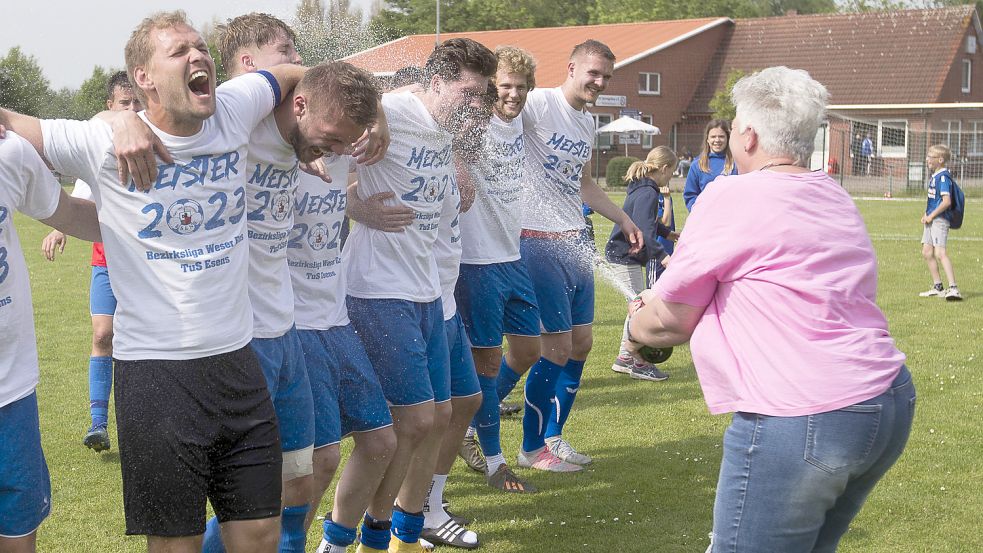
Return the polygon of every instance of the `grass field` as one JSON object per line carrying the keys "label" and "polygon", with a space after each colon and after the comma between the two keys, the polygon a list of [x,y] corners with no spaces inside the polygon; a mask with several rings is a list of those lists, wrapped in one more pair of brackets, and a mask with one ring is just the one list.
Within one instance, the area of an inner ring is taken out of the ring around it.
{"label": "grass field", "polygon": [[[599,283],[594,345],[576,408],[567,426],[566,438],[596,459],[587,471],[572,475],[525,474],[544,491],[536,495],[516,496],[492,491],[480,476],[457,464],[445,492],[455,511],[473,517],[485,551],[497,553],[590,551],[633,552],[702,552],[707,545],[722,434],[729,417],[708,415],[687,348],[682,346],[663,367],[672,377],[663,383],[637,382],[609,370],[620,337],[625,305],[610,286]],[[881,483],[842,542],[842,552],[983,552],[981,529],[983,465],[981,461],[983,388],[983,309],[983,221],[980,202],[972,202],[964,229],[951,233],[950,250],[966,302],[954,303],[916,297],[930,284],[918,244],[922,201],[860,201],[880,262],[879,302],[890,320],[891,331],[908,360],[919,394],[916,422],[905,455]],[[53,484],[53,511],[39,533],[39,552],[143,551],[144,538],[124,536],[118,453],[95,454],[81,446],[81,438],[88,425],[87,367],[90,339],[88,311],[89,246],[73,239],[64,255],[54,263],[44,262],[38,247],[48,228],[20,216],[16,221],[31,272],[41,367],[40,401],[42,436]],[[514,455],[520,436],[519,418],[503,421],[503,443],[508,456]],[[320,534],[316,525],[310,533],[308,551],[313,551]],[[603,242],[611,227],[598,220],[598,236]],[[148,336],[167,330],[147,328]],[[139,281],[113,285],[143,286]],[[612,195],[619,206],[623,195]]]}

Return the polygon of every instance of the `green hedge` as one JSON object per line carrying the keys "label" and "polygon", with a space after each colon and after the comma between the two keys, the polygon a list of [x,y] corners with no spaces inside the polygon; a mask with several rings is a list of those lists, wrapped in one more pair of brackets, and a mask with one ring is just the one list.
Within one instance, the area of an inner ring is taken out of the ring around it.
{"label": "green hedge", "polygon": [[639,160],[638,158],[621,156],[610,159],[607,164],[605,172],[606,185],[609,187],[616,186],[626,186],[624,178],[630,165]]}

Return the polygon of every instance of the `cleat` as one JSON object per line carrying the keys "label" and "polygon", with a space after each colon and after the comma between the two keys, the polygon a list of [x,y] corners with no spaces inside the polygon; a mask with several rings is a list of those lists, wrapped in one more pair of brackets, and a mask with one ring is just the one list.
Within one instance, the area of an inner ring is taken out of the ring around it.
{"label": "cleat", "polygon": [[960,292],[956,286],[950,286],[946,291],[943,296],[946,301],[960,301],[963,299]]}
{"label": "cleat", "polygon": [[487,465],[476,436],[472,434],[469,436],[466,435],[459,449],[458,454],[470,469],[483,474],[487,471]]}
{"label": "cleat", "polygon": [[499,466],[495,473],[487,477],[488,485],[493,488],[512,493],[537,493],[537,488],[519,477],[515,473],[511,471],[507,465],[504,464]]}
{"label": "cleat", "polygon": [[525,452],[520,450],[517,457],[517,463],[519,467],[526,468],[532,468],[549,472],[565,473],[581,471],[583,467],[579,465],[567,462],[554,455],[546,446],[534,452]]}
{"label": "cleat", "polygon": [[656,382],[663,381],[669,378],[668,374],[658,369],[655,365],[647,364],[638,364],[631,368],[629,375],[634,379],[643,380]]}
{"label": "cleat", "polygon": [[502,401],[499,406],[500,412],[500,416],[505,417],[511,416],[516,414],[522,411],[522,406],[516,403],[509,403]]}
{"label": "cleat", "polygon": [[927,291],[919,293],[919,297],[943,297],[946,293],[941,288],[937,288],[933,287]]}
{"label": "cleat", "polygon": [[111,443],[106,425],[93,425],[89,430],[83,439],[83,445],[97,452],[105,451],[111,449]]}
{"label": "cleat", "polygon": [[475,549],[480,545],[476,534],[472,531],[466,529],[451,519],[449,519],[438,528],[433,529],[429,528],[424,528],[421,533],[421,541],[425,539],[437,545],[444,545],[467,549]]}
{"label": "cleat", "polygon": [[615,372],[626,374],[630,374],[632,368],[635,364],[634,358],[626,352],[620,352],[614,363],[612,364],[611,369]]}
{"label": "cleat", "polygon": [[592,458],[588,455],[578,452],[565,440],[558,436],[546,439],[548,450],[561,460],[576,465],[586,465],[592,463]]}

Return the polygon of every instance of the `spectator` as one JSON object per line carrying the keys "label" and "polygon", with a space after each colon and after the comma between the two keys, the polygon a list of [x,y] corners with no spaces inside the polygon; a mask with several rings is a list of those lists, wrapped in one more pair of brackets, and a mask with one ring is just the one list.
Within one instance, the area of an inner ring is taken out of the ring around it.
{"label": "spectator", "polygon": [[721,174],[727,175],[736,174],[737,170],[729,146],[730,135],[731,131],[729,123],[725,120],[716,119],[710,121],[706,127],[704,140],[703,151],[690,168],[685,185],[683,198],[687,209],[691,212],[697,198],[715,178]]}
{"label": "spectator", "polygon": [[862,142],[861,149],[861,155],[863,166],[862,168],[865,175],[870,175],[871,167],[871,161],[873,153],[873,145],[870,134],[868,132]]}

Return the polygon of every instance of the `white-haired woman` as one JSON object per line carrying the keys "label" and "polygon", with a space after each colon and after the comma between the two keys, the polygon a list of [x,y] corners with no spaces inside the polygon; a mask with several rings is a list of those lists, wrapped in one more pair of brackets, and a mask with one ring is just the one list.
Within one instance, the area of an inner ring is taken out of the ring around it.
{"label": "white-haired woman", "polygon": [[727,184],[706,189],[700,207],[689,218],[671,263],[660,279],[635,302],[628,333],[636,345],[668,346],[691,340],[695,366],[711,413],[735,413],[726,432],[714,510],[712,552],[832,552],[874,486],[900,456],[910,432],[916,394],[902,354],[888,332],[886,319],[876,304],[876,258],[862,219],[848,194],[825,173],[807,169],[816,133],[825,116],[828,92],[804,71],[775,66],[739,80],[732,91],[737,115],[729,143],[741,175],[723,177]]}

